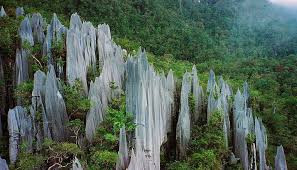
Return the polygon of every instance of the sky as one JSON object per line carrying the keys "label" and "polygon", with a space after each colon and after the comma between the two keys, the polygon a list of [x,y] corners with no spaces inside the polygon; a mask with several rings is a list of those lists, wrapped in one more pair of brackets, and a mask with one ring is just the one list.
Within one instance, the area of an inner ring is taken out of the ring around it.
{"label": "sky", "polygon": [[297,0],[270,0],[271,2],[279,5],[290,7],[297,7]]}

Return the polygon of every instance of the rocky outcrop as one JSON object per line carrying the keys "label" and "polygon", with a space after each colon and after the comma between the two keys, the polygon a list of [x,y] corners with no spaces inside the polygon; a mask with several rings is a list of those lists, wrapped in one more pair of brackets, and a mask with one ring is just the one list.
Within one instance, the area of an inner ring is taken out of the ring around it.
{"label": "rocky outcrop", "polygon": [[265,152],[267,148],[267,139],[266,130],[262,122],[262,121],[257,118],[255,118],[255,126],[256,144],[256,148],[259,154],[259,168],[260,170],[264,170],[268,169],[268,168],[266,164],[266,159]]}
{"label": "rocky outcrop", "polygon": [[17,7],[15,13],[16,17],[23,16],[25,13],[23,7]]}
{"label": "rocky outcrop", "polygon": [[70,27],[67,33],[66,43],[67,45],[67,66],[66,70],[67,78],[69,84],[73,85],[76,79],[78,79],[82,82],[86,95],[88,92],[87,79],[87,72],[89,67],[96,68],[96,57],[95,53],[96,49],[96,30],[90,22],[82,22],[79,17],[76,13],[72,14],[70,22]]}
{"label": "rocky outcrop", "polygon": [[277,153],[275,157],[275,170],[286,170],[288,169],[287,166],[285,155],[284,150],[282,146],[283,145],[277,147]]}
{"label": "rocky outcrop", "polygon": [[72,167],[71,170],[83,170],[83,168],[77,157],[75,157],[72,163]]}
{"label": "rocky outcrop", "polygon": [[166,78],[162,72],[159,76],[148,63],[145,52],[139,52],[138,57],[136,58],[129,58],[127,62],[126,100],[127,111],[134,114],[136,126],[135,132],[136,144],[136,156],[135,160],[132,152],[131,162],[128,169],[138,168],[143,169],[160,169],[160,147],[167,139],[167,129],[168,123],[171,119],[169,112],[171,112],[171,108],[173,101],[172,91],[168,90],[173,88],[167,88],[173,86],[172,78]]}
{"label": "rocky outcrop", "polygon": [[45,26],[45,22],[42,17],[40,13],[34,13],[31,18],[32,32],[33,36],[33,40],[36,44],[37,43],[43,44],[45,38],[44,29],[43,29]]}
{"label": "rocky outcrop", "polygon": [[5,159],[2,159],[0,156],[0,170],[9,170],[8,165]]}
{"label": "rocky outcrop", "polygon": [[180,156],[180,157],[184,157],[185,156],[187,147],[190,139],[190,135],[191,129],[190,130],[191,124],[190,111],[189,102],[189,98],[191,91],[192,78],[191,74],[187,72],[187,73],[184,74],[182,83],[181,94],[181,102],[180,111],[178,119],[176,131],[176,135],[177,145]]}
{"label": "rocky outcrop", "polygon": [[56,78],[55,71],[53,66],[50,66],[47,75],[45,83],[45,111],[49,124],[49,128],[51,132],[52,138],[57,141],[61,141],[66,138],[67,138],[67,135],[65,131],[65,125],[68,121],[68,117],[66,111],[64,100],[61,93],[59,92],[57,79]]}
{"label": "rocky outcrop", "polygon": [[1,138],[3,134],[2,125],[2,117],[5,113],[6,101],[6,88],[5,90],[6,84],[4,75],[3,60],[3,56],[0,55],[0,106],[1,104],[0,111],[0,136]]}
{"label": "rocky outcrop", "polygon": [[10,161],[11,163],[15,163],[17,159],[17,157],[20,147],[21,144],[25,144],[27,152],[28,151],[32,151],[33,137],[32,125],[32,121],[31,117],[24,108],[20,106],[16,106],[14,109],[10,109],[8,113],[8,120],[9,140],[9,151]]}
{"label": "rocky outcrop", "polygon": [[116,170],[126,170],[128,168],[129,162],[129,158],[128,147],[126,133],[125,129],[124,127],[120,129],[120,133],[119,146],[118,157],[119,155],[116,167]]}
{"label": "rocky outcrop", "polygon": [[219,94],[219,88],[216,82],[215,75],[215,73],[211,69],[209,76],[207,87],[208,100],[207,111],[207,121],[209,121],[213,112],[217,111],[217,107],[218,103],[217,99]]}
{"label": "rocky outcrop", "polygon": [[[114,43],[112,42],[112,53],[105,59],[102,70],[100,76],[96,78],[94,82],[90,81],[90,88],[88,97],[93,104],[90,109],[87,115],[86,122],[86,136],[89,142],[92,142],[94,136],[98,125],[102,122],[104,117],[106,113],[106,110],[108,106],[108,102],[110,102],[112,98],[117,97],[120,95],[123,87],[123,83],[125,71],[125,63],[123,59],[122,49]],[[111,83],[114,83],[116,87],[111,87]],[[112,41],[111,38],[109,41]],[[103,54],[106,55],[108,54]]]}
{"label": "rocky outcrop", "polygon": [[0,15],[0,17],[4,17],[7,16],[7,15],[3,7],[4,6],[1,6]]}
{"label": "rocky outcrop", "polygon": [[194,65],[192,69],[193,83],[192,87],[192,91],[195,103],[194,104],[194,113],[191,114],[193,114],[194,122],[195,122],[201,117],[203,105],[203,91],[202,86],[200,86],[199,82],[199,78],[198,78],[196,66]]}

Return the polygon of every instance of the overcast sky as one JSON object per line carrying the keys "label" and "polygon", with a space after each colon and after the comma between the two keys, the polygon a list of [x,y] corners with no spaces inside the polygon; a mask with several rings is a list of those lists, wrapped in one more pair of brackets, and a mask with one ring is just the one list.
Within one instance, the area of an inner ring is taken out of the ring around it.
{"label": "overcast sky", "polygon": [[277,4],[290,7],[297,7],[297,0],[270,0],[271,2]]}

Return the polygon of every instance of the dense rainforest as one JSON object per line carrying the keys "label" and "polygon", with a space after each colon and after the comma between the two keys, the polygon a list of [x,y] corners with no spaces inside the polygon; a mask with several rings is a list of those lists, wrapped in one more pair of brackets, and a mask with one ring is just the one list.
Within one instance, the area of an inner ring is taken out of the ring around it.
{"label": "dense rainforest", "polygon": [[[176,90],[182,92],[174,94],[174,103],[183,102],[183,92],[186,88],[184,81],[186,72],[192,72],[193,63],[196,66],[201,87],[205,90],[205,95],[212,95],[208,90],[212,74],[209,70],[224,77],[224,81],[232,87],[234,95],[229,98],[236,99],[236,89],[242,90],[242,85],[247,81],[249,85],[249,96],[248,105],[253,111],[253,115],[261,118],[266,128],[268,146],[266,152],[266,163],[274,168],[276,147],[282,145],[285,152],[288,169],[297,169],[297,28],[297,12],[291,9],[275,5],[265,0],[50,0],[1,0],[0,5],[4,7],[7,17],[0,17],[0,57],[4,55],[3,70],[4,79],[0,81],[0,89],[6,93],[0,94],[2,122],[0,157],[9,160],[8,146],[9,138],[7,121],[9,109],[21,103],[23,107],[29,107],[34,100],[35,71],[40,70],[46,74],[46,80],[51,78],[52,68],[47,66],[47,58],[43,56],[42,45],[38,43],[33,46],[26,42],[20,42],[19,27],[27,14],[40,13],[46,23],[57,25],[52,18],[54,12],[65,27],[71,27],[76,24],[71,23],[73,14],[77,12],[82,21],[89,21],[95,26],[105,23],[109,25],[113,41],[132,55],[139,55],[137,51],[142,47],[146,51],[148,62],[152,64],[157,73],[169,75],[171,68],[176,79]],[[85,169],[113,169],[117,163],[119,147],[124,145],[121,141],[125,138],[131,139],[136,126],[133,122],[133,114],[129,112],[129,100],[125,99],[132,94],[140,95],[132,90],[117,96],[120,85],[114,82],[110,83],[110,94],[117,97],[109,99],[106,116],[90,137],[86,133],[86,137],[94,143],[90,146],[84,146],[80,140],[87,128],[93,128],[88,126],[86,116],[94,104],[91,100],[95,96],[86,95],[86,91],[91,90],[92,83],[100,85],[98,78],[104,68],[99,61],[93,69],[88,67],[86,71],[87,75],[86,82],[74,80],[70,84],[61,80],[57,88],[62,89],[69,121],[65,125],[74,137],[70,141],[60,143],[54,140],[45,139],[38,149],[33,149],[34,153],[26,153],[26,143],[20,144],[18,159],[15,164],[10,164],[9,168],[16,169],[68,168],[73,157],[78,157]],[[191,125],[191,138],[186,153],[169,149],[176,146],[175,133],[168,135],[167,147],[162,147],[160,154],[160,169],[180,170],[199,169],[243,169],[240,163],[231,164],[228,158],[232,149],[229,141],[229,148],[225,146],[223,127],[224,122],[220,119],[220,113],[214,112],[211,118],[199,118],[198,123]],[[16,83],[14,63],[16,63],[17,49],[21,46],[31,52],[28,80],[21,83]],[[65,68],[68,63],[66,59],[69,52],[68,45],[62,41],[58,41],[52,44],[51,51],[52,60],[56,63],[53,70],[59,70],[59,64]],[[178,116],[183,114],[180,104],[173,109],[180,113],[175,113],[172,125],[173,129],[177,129]],[[249,133],[246,139],[249,153],[256,138],[255,134]],[[189,95],[188,100],[191,113],[195,112],[195,96]],[[41,111],[36,111],[36,120],[43,124]],[[16,7],[23,7],[23,11],[19,11],[22,15],[16,16]],[[128,142],[128,149],[136,143]],[[201,111],[206,113],[207,108],[203,107]],[[69,39],[63,35],[61,39]],[[66,76],[61,73],[61,79]],[[135,68],[131,67],[130,74]],[[23,112],[21,108],[16,112]],[[99,48],[96,53],[101,53]]]}

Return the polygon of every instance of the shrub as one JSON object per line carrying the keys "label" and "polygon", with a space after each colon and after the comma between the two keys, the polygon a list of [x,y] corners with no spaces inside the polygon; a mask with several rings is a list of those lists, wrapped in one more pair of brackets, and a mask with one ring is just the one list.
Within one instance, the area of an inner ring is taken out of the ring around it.
{"label": "shrub", "polygon": [[111,152],[106,150],[104,151],[97,151],[93,154],[91,158],[92,162],[102,169],[107,170],[113,169],[115,166],[117,161],[118,155],[116,152]]}
{"label": "shrub", "polygon": [[212,169],[220,169],[221,167],[220,161],[218,161],[216,154],[214,150],[204,150],[201,152],[192,154],[192,156],[190,158],[190,162],[194,167],[202,170],[203,169],[207,170]]}
{"label": "shrub", "polygon": [[83,94],[83,89],[81,81],[77,80],[76,80],[74,84],[74,85],[71,86],[66,84],[63,85],[63,89],[64,93],[66,108],[70,118],[76,114],[79,115],[79,114],[84,117],[85,114],[89,109],[91,105],[90,100],[86,97]]}
{"label": "shrub", "polygon": [[31,103],[31,99],[32,93],[34,87],[33,82],[32,80],[28,80],[28,81],[23,82],[16,87],[14,93],[15,98],[19,100],[20,100],[24,107],[29,107]]}
{"label": "shrub", "polygon": [[189,170],[193,169],[189,166],[189,164],[185,162],[175,161],[177,162],[174,162],[168,165],[167,168],[169,170]]}

